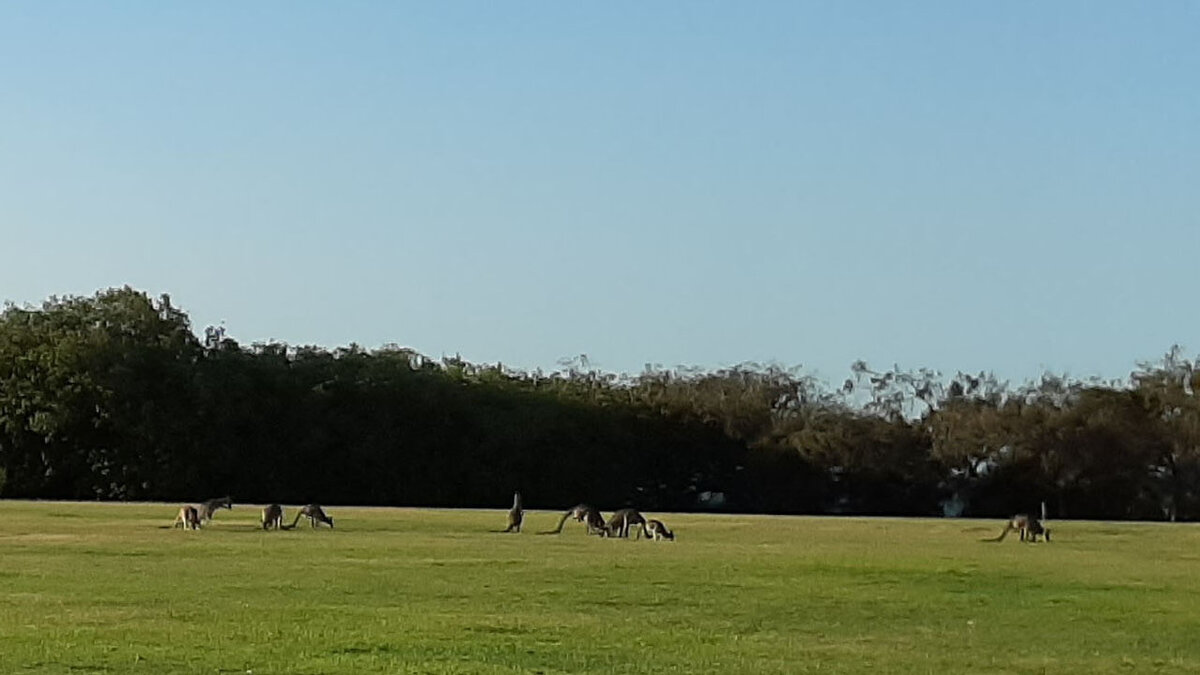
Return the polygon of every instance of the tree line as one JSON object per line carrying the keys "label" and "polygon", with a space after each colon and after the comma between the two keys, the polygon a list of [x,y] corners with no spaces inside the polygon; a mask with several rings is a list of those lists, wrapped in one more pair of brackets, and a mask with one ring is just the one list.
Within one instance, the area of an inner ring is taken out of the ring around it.
{"label": "tree line", "polygon": [[661,510],[721,509],[747,512],[997,516],[1047,503],[1053,517],[1192,520],[1200,508],[1200,371],[1176,346],[1157,363],[1141,364],[1126,382],[1102,382],[1049,375],[1014,386],[988,373],[943,375],[930,370],[876,370],[861,361],[852,365],[850,378],[836,388],[796,370],[751,364],[717,370],[649,369],[635,376],[600,372],[579,358],[548,374],[448,358],[435,360],[396,345],[370,350],[354,345],[333,349],[272,343],[243,345],[211,327],[197,337],[186,314],[166,296],[155,298],[129,287],[49,300],[38,307],[7,305],[0,315],[0,497],[129,500],[193,500],[226,492],[241,501],[478,507],[502,507],[518,489],[531,507],[564,508],[578,502]]}

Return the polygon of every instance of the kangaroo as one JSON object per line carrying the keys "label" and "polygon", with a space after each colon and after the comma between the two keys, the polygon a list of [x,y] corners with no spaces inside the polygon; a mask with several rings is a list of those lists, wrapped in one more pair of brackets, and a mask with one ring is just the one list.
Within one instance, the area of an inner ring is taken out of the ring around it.
{"label": "kangaroo", "polygon": [[214,514],[219,508],[232,509],[232,502],[230,496],[216,498],[205,501],[198,508],[199,514],[201,521],[206,522],[212,521]]}
{"label": "kangaroo", "polygon": [[1049,531],[1041,521],[1026,514],[1015,514],[1008,522],[1003,530],[996,538],[984,540],[998,542],[1003,540],[1010,531],[1018,531],[1020,541],[1026,541],[1035,542],[1040,534],[1049,542]]}
{"label": "kangaroo", "polygon": [[198,511],[196,507],[189,505],[182,506],[171,528],[180,527],[187,529],[197,530],[201,528],[201,523]]}
{"label": "kangaroo", "polygon": [[316,504],[309,504],[300,508],[293,522],[290,526],[285,526],[285,530],[294,528],[301,517],[309,517],[311,527],[316,528],[318,521],[325,523],[331,528],[335,527],[333,519],[326,514],[320,505]]}
{"label": "kangaroo", "polygon": [[272,504],[263,508],[262,513],[262,526],[264,530],[268,530],[273,527],[276,529],[283,529],[284,513],[282,506],[278,504]]}
{"label": "kangaroo", "polygon": [[646,530],[646,520],[637,510],[630,508],[617,510],[605,525],[605,536],[610,537],[628,538],[630,527],[634,525],[639,525],[640,529],[636,538],[640,539],[641,536],[649,536]]}
{"label": "kangaroo", "polygon": [[[1041,513],[1041,519],[1036,522],[1037,528],[1043,536],[1046,542],[1050,542],[1050,529],[1048,523],[1047,511],[1045,501],[1042,501],[1040,505]],[[1039,532],[1034,532],[1033,535],[1036,542],[1036,537]]]}
{"label": "kangaroo", "polygon": [[1043,520],[1035,519],[1031,519],[1026,532],[1027,540],[1031,542],[1036,542],[1039,535],[1043,537],[1046,542],[1050,542],[1050,529],[1045,525]]}
{"label": "kangaroo", "polygon": [[513,505],[507,515],[507,528],[502,532],[520,532],[523,521],[524,513],[520,493],[515,491]]}
{"label": "kangaroo", "polygon": [[563,515],[558,524],[556,529],[541,533],[542,534],[560,534],[568,518],[572,518],[577,522],[585,523],[588,534],[598,534],[602,533],[605,527],[605,522],[600,512],[588,505],[584,504],[579,504],[568,511]]}
{"label": "kangaroo", "polygon": [[1024,541],[1029,522],[1029,516],[1026,514],[1016,514],[1009,519],[1001,533],[995,538],[987,541],[1002,541],[1010,531],[1018,531],[1020,535],[1020,539]]}
{"label": "kangaroo", "polygon": [[675,535],[663,522],[656,519],[651,519],[647,521],[645,528],[649,537],[656,541],[665,540],[675,541]]}

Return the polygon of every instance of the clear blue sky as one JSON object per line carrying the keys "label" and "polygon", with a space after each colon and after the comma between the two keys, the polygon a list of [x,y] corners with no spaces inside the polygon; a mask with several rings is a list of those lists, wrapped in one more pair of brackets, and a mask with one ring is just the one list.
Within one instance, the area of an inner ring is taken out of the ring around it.
{"label": "clear blue sky", "polygon": [[880,367],[990,370],[1016,381],[1048,369],[1117,378],[1178,342],[1200,351],[1200,4],[1193,2],[837,2],[520,3],[266,2],[262,3],[16,2],[0,6],[0,298],[22,303],[123,285],[172,296],[199,328],[221,320],[242,343],[274,339],[296,344],[402,344],[434,357],[458,352],[471,361],[552,368],[559,359],[584,353],[604,370],[638,372],[645,363],[718,367],[751,360],[800,365],[836,384],[856,358]]}

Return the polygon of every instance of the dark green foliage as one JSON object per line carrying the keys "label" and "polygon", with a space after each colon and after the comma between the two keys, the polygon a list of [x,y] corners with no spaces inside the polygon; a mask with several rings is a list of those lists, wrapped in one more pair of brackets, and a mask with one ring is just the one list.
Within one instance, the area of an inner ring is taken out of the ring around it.
{"label": "dark green foliage", "polygon": [[217,332],[197,341],[186,316],[164,296],[156,301],[128,287],[86,297],[53,298],[37,309],[8,306],[0,316],[0,492],[9,497],[194,500],[225,493],[240,501],[450,506],[504,506],[518,489],[532,508],[564,508],[582,501],[610,508],[629,505],[658,510],[690,510],[716,504],[730,510],[790,513],[938,514],[941,501],[953,496],[973,515],[1001,515],[1049,504],[1052,517],[1194,518],[1200,505],[1200,407],[1194,394],[1200,375],[1174,348],[1160,364],[1142,366],[1129,384],[1080,383],[1050,376],[1014,389],[987,374],[959,374],[947,381],[929,370],[876,372],[860,361],[851,368],[855,377],[836,392],[797,372],[751,364],[714,372],[649,371],[631,379],[589,370],[584,357],[549,375],[471,364],[457,357],[435,362],[404,348],[297,348],[275,343],[243,346]]}
{"label": "dark green foliage", "polygon": [[191,383],[202,354],[185,315],[172,307],[166,295],[157,302],[127,288],[86,298],[50,299],[39,311],[8,307],[0,317],[0,451],[7,477],[5,495],[83,498],[149,498],[161,494],[161,482],[189,452],[192,438]]}

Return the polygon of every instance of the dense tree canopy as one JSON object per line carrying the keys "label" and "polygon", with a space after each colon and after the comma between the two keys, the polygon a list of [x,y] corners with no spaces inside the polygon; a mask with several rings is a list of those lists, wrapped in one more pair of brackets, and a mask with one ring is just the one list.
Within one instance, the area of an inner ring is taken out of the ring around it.
{"label": "dense tree canopy", "polygon": [[969,515],[998,515],[1047,503],[1057,517],[1196,518],[1200,504],[1200,370],[1175,347],[1157,364],[1144,364],[1123,383],[1081,382],[1051,375],[1013,388],[988,373],[943,376],[930,370],[877,372],[861,361],[851,366],[853,377],[835,390],[799,372],[750,364],[718,371],[652,370],[630,377],[597,372],[582,358],[549,375],[450,359],[436,361],[395,345],[379,349],[298,347],[275,343],[244,346],[210,328],[200,340],[167,295],[155,300],[127,286],[86,297],[51,298],[38,308],[8,305],[0,316],[0,494],[9,497],[184,500],[229,493],[239,500],[449,506],[498,506],[519,488],[531,507],[558,508],[585,500],[609,508],[629,504],[649,509],[711,508],[782,513],[936,514],[952,503]]}

